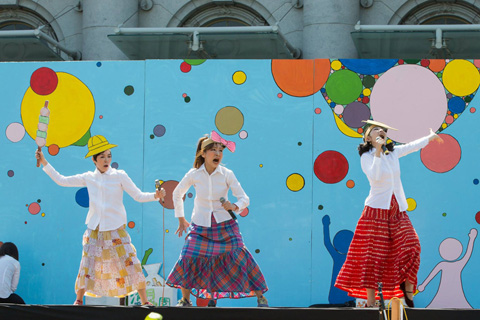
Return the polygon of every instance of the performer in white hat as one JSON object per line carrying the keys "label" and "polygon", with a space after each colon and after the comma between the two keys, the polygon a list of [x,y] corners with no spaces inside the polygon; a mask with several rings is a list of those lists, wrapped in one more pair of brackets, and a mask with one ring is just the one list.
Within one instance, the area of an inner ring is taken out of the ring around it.
{"label": "performer in white hat", "polygon": [[370,192],[365,202],[365,206],[356,228],[353,239],[350,245],[346,260],[337,278],[335,286],[348,292],[349,296],[367,299],[367,307],[375,306],[377,283],[383,283],[383,295],[385,299],[403,295],[408,306],[413,307],[413,295],[417,282],[417,274],[420,262],[420,244],[417,234],[406,213],[408,206],[400,178],[400,171],[399,158],[427,146],[428,142],[434,139],[442,141],[431,129],[429,135],[412,142],[394,147],[393,142],[386,144],[388,130],[397,130],[378,121],[366,120],[367,126],[364,131],[364,141],[358,148],[361,159],[361,166],[370,183]]}
{"label": "performer in white hat", "polygon": [[69,187],[87,187],[89,198],[89,209],[86,220],[87,229],[83,236],[83,252],[79,270],[75,285],[76,298],[75,305],[83,305],[83,295],[98,296],[123,297],[138,291],[142,304],[152,305],[147,299],[145,279],[141,265],[129,235],[125,228],[127,221],[125,208],[123,204],[123,191],[127,192],[132,198],[139,202],[157,201],[165,196],[165,189],[158,190],[154,193],[146,193],[139,190],[124,170],[116,170],[110,166],[112,159],[111,149],[117,146],[110,143],[102,135],[97,135],[90,138],[88,142],[89,151],[85,158],[92,156],[95,170],[72,176],[62,176],[47,161],[41,151],[36,150],[36,157],[43,166],[43,170],[59,185]]}

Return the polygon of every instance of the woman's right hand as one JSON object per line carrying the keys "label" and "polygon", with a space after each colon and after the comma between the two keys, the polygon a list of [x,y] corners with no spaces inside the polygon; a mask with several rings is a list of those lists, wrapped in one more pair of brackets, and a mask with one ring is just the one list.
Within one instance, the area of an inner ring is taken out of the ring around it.
{"label": "woman's right hand", "polygon": [[35,153],[35,158],[38,160],[40,160],[40,163],[44,166],[46,166],[48,163],[44,156],[42,151],[37,149]]}
{"label": "woman's right hand", "polygon": [[175,233],[176,235],[177,233],[180,238],[182,236],[183,232],[187,233],[188,227],[189,229],[190,223],[183,217],[179,217],[179,226],[176,232]]}

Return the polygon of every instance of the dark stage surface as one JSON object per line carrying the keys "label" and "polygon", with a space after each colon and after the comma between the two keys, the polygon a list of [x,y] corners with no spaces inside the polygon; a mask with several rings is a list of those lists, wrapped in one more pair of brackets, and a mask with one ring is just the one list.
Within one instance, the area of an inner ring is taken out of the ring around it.
{"label": "dark stage surface", "polygon": [[[135,319],[142,320],[151,312],[156,312],[162,314],[164,320],[188,319],[195,320],[215,320],[256,319],[263,320],[267,319],[284,320],[306,320],[310,319],[321,320],[351,320],[375,320],[379,319],[378,309],[342,308],[207,308],[193,307],[189,308],[169,307],[154,307],[150,308],[142,307],[100,306],[45,305],[24,305],[0,304],[0,320],[86,320],[100,319],[105,320]],[[469,320],[480,319],[480,310],[470,309],[407,309],[408,320],[451,320],[456,319]]]}

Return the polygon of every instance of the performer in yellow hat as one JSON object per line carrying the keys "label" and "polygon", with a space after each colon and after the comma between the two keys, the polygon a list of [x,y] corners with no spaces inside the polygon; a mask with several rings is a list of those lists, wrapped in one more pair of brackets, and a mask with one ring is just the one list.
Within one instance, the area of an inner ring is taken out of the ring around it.
{"label": "performer in yellow hat", "polygon": [[139,202],[147,202],[163,199],[165,192],[163,188],[153,193],[142,192],[123,170],[117,170],[111,167],[112,156],[111,149],[117,146],[109,143],[106,138],[99,134],[90,138],[88,142],[88,152],[85,158],[92,156],[95,170],[72,176],[64,176],[58,173],[47,161],[41,151],[36,150],[36,157],[43,166],[43,170],[59,185],[69,187],[87,187],[89,198],[89,209],[86,220],[87,229],[83,237],[83,252],[79,271],[75,285],[76,298],[75,305],[83,305],[83,295],[124,297],[138,290],[142,304],[152,304],[147,301],[145,279],[140,262],[136,255],[136,251],[125,228],[127,221],[125,208],[123,204],[123,191],[127,192],[132,198]]}

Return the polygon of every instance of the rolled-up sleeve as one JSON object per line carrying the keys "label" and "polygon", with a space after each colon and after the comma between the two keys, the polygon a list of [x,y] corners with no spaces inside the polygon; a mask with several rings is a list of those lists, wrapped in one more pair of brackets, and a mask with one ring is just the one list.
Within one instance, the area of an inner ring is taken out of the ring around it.
{"label": "rolled-up sleeve", "polygon": [[118,171],[121,175],[121,179],[122,187],[135,201],[140,202],[147,202],[156,201],[155,197],[155,193],[146,192],[142,192],[135,184],[128,175],[123,171]]}
{"label": "rolled-up sleeve", "polygon": [[184,208],[183,197],[191,186],[193,185],[192,179],[191,174],[192,176],[193,169],[188,172],[187,173],[180,182],[175,189],[173,193],[173,199],[175,215],[176,218],[182,217],[186,216],[184,214]]}
{"label": "rolled-up sleeve", "polygon": [[233,197],[234,195],[237,199],[238,200],[234,203],[238,208],[237,212],[240,212],[244,210],[249,204],[249,198],[244,191],[237,179],[235,175],[232,171],[230,171],[227,176],[227,182],[229,186],[232,191]]}
{"label": "rolled-up sleeve", "polygon": [[43,167],[44,172],[46,172],[54,182],[61,186],[68,187],[79,187],[86,186],[86,182],[84,178],[84,174],[79,174],[71,176],[64,176],[60,174],[49,164],[47,164],[47,165]]}

